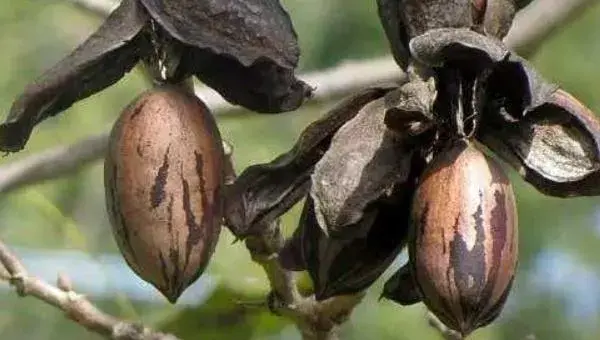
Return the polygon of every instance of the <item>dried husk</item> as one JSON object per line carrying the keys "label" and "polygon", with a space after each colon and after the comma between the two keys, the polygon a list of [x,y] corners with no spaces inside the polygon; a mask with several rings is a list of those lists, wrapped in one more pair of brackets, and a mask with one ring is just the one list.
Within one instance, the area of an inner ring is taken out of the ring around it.
{"label": "dried husk", "polygon": [[518,247],[517,218],[514,195],[509,181],[498,164],[478,150],[469,142],[461,140],[442,151],[434,158],[423,175],[414,198],[412,210],[412,225],[409,248],[411,271],[424,303],[446,325],[466,336],[476,329],[492,322],[501,311],[510,290],[517,264]]}
{"label": "dried husk", "polygon": [[194,95],[174,86],[166,86],[148,91],[132,102],[123,112],[115,124],[111,133],[109,150],[105,163],[105,183],[107,208],[117,245],[130,267],[143,279],[152,284],[174,303],[185,289],[199,277],[206,267],[217,243],[221,226],[222,186],[224,176],[223,151],[220,135],[215,122],[207,107]]}
{"label": "dried husk", "polygon": [[108,87],[116,82],[137,64],[143,54],[149,51],[149,45],[143,31],[148,17],[136,0],[123,0],[121,4],[110,14],[98,30],[69,55],[52,67],[37,79],[26,86],[23,92],[15,101],[5,122],[0,125],[0,151],[16,152],[22,149],[27,142],[34,127],[38,123],[67,109],[74,103]]}
{"label": "dried husk", "polygon": [[261,232],[262,228],[267,226],[305,196],[310,186],[310,177],[315,165],[330,146],[332,137],[342,125],[351,119],[368,103],[385,95],[390,89],[386,87],[379,87],[365,90],[347,98],[338,104],[323,117],[306,127],[291,150],[279,156],[269,163],[253,165],[244,170],[232,185],[228,186],[227,191],[225,209],[225,220],[228,227],[236,236],[241,237]]}
{"label": "dried husk", "polygon": [[[504,0],[407,0],[403,1],[393,0],[377,0],[379,16],[391,48],[392,53],[399,66],[403,69],[407,68],[415,50],[409,50],[409,41],[418,36],[437,29],[462,29],[476,31],[481,35],[501,39],[508,33],[517,10],[525,5],[526,1]],[[436,35],[429,35],[428,38],[432,38]]]}
{"label": "dried husk", "polygon": [[336,296],[361,292],[370,286],[389,266],[406,244],[408,236],[408,216],[410,211],[411,185],[403,184],[388,197],[374,204],[355,227],[364,231],[364,235],[341,239],[327,236],[319,226],[316,220],[313,203],[310,197],[307,197],[299,225],[292,238],[288,240],[279,255],[282,265],[288,270],[307,270],[312,280],[316,299],[321,300]]}
{"label": "dried husk", "polygon": [[523,178],[544,194],[561,197],[600,195],[600,119],[584,105],[564,90],[558,89],[553,91],[545,91],[543,96],[533,93],[540,98],[536,103],[518,111],[519,116],[509,112],[511,107],[502,110],[500,115],[488,115],[478,137],[484,144],[514,167]]}
{"label": "dried husk", "polygon": [[397,183],[403,183],[409,176],[413,148],[407,131],[398,132],[388,129],[385,123],[387,105],[385,97],[371,101],[366,105],[350,120],[339,129],[332,138],[331,144],[323,156],[315,166],[311,179],[310,196],[314,203],[314,211],[319,226],[327,234],[338,237],[349,237],[362,232],[359,226],[368,205],[376,200]]}

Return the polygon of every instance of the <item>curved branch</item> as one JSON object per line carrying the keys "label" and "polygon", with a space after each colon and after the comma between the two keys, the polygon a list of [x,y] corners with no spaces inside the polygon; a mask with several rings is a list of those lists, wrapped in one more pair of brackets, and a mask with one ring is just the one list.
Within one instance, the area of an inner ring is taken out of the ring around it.
{"label": "curved branch", "polygon": [[118,319],[101,311],[83,296],[74,292],[67,278],[59,276],[56,287],[34,276],[29,275],[24,266],[2,241],[0,242],[0,279],[7,281],[16,289],[17,294],[23,297],[28,296],[34,297],[63,311],[67,317],[91,331],[110,339],[119,340],[179,340],[173,335],[156,332],[140,324],[129,323]]}

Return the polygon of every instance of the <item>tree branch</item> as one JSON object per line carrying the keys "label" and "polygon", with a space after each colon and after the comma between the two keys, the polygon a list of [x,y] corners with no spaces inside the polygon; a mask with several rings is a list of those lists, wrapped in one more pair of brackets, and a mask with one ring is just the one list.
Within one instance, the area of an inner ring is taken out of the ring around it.
{"label": "tree branch", "polygon": [[56,287],[36,277],[29,275],[25,268],[17,258],[1,240],[0,242],[0,280],[8,281],[16,290],[17,294],[23,297],[32,296],[63,311],[67,317],[91,331],[110,339],[119,340],[178,340],[174,335],[156,332],[142,325],[122,321],[101,311],[83,296],[74,292],[66,277],[59,276]]}
{"label": "tree branch", "polygon": [[551,36],[558,29],[582,14],[584,10],[593,4],[598,2],[598,0],[536,0],[518,13],[506,38],[504,39],[506,44],[523,55],[530,55],[536,51],[547,38]]}
{"label": "tree branch", "polygon": [[314,296],[303,297],[298,290],[294,273],[283,268],[278,259],[278,254],[283,245],[284,240],[280,233],[278,221],[261,235],[246,237],[246,245],[254,261],[262,266],[270,282],[272,292],[269,297],[269,306],[274,313],[286,317],[295,323],[305,340],[332,340],[337,339],[337,326],[344,322],[348,319],[354,308],[364,298],[364,293],[335,296],[323,301],[316,301]]}
{"label": "tree branch", "polygon": [[117,0],[68,0],[71,2],[77,7],[90,12],[93,14],[100,16],[106,16],[112,12],[118,5],[121,2]]}
{"label": "tree branch", "polygon": [[67,146],[61,146],[47,150],[41,152],[18,161],[0,167],[0,193],[7,192],[13,189],[50,179],[55,178],[60,175],[69,173],[78,169],[85,164],[103,157],[106,150],[108,136],[106,133],[101,135],[89,137],[74,144]]}

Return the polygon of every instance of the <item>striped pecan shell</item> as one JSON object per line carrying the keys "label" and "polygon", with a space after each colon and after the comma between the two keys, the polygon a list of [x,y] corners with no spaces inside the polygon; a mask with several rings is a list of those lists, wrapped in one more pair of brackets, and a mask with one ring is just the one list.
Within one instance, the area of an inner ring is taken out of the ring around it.
{"label": "striped pecan shell", "polygon": [[109,151],[105,163],[105,185],[107,209],[118,246],[129,266],[143,279],[152,284],[174,303],[185,289],[199,277],[207,265],[216,245],[221,227],[221,192],[223,180],[223,152],[220,135],[214,119],[203,102],[191,94],[177,87],[165,86],[144,93],[125,109],[111,131]]}
{"label": "striped pecan shell", "polygon": [[409,245],[411,271],[422,298],[429,309],[446,325],[466,336],[476,329],[487,325],[498,316],[509,293],[517,265],[518,246],[517,229],[517,218],[514,195],[509,180],[495,161],[487,157],[469,142],[460,141],[438,154],[428,166],[422,177],[414,198],[411,216],[413,227]]}

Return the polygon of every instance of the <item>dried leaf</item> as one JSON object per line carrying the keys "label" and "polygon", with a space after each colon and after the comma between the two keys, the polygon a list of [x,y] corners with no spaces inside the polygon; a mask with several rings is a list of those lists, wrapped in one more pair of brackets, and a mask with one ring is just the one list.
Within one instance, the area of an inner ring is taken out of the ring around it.
{"label": "dried leaf", "polygon": [[247,168],[227,190],[225,209],[226,223],[234,234],[240,237],[257,232],[253,227],[266,225],[286,211],[304,196],[308,190],[310,175],[315,164],[329,147],[333,134],[346,122],[356,115],[361,108],[371,101],[382,97],[390,88],[372,88],[364,91],[343,101],[321,119],[312,123],[304,130],[293,148],[288,152],[279,156],[270,163],[254,165]]}
{"label": "dried leaf", "polygon": [[[289,254],[301,255],[290,269],[307,269],[313,282],[316,299],[321,300],[338,295],[350,294],[362,291],[368,287],[380,276],[396,257],[403,247],[408,235],[408,218],[410,206],[410,198],[413,192],[408,185],[402,185],[386,202],[380,201],[372,207],[358,224],[364,224],[355,228],[367,231],[365,235],[351,239],[342,239],[329,237],[319,228],[311,199],[307,198],[300,224],[293,239],[294,244],[288,243],[284,249]],[[297,248],[290,253],[289,247]],[[285,254],[282,258],[285,265]],[[298,259],[302,259],[303,263],[299,263]],[[301,249],[300,254],[296,249]]]}
{"label": "dried leaf", "polygon": [[384,122],[386,109],[384,97],[366,104],[355,117],[344,125],[334,136],[326,153],[316,165],[312,177],[312,184],[310,195],[314,202],[316,218],[320,226],[326,233],[338,236],[356,233],[353,229],[363,217],[363,213],[366,207],[382,195],[396,183],[405,181],[409,173],[412,147],[407,141],[407,134],[401,134],[388,130]]}
{"label": "dried leaf", "polygon": [[410,0],[403,1],[392,0],[378,0],[378,13],[396,61],[401,68],[406,69],[409,63],[410,56],[415,50],[411,49],[409,54],[409,40],[432,30],[445,29],[449,30],[460,29],[476,31],[484,35],[501,39],[508,33],[515,15],[517,6],[514,0]]}
{"label": "dried leaf", "polygon": [[557,90],[542,104],[530,109],[524,117],[515,122],[497,119],[485,123],[479,138],[493,151],[514,166],[525,179],[545,194],[561,197],[595,195],[600,194],[600,122],[594,114],[577,100],[563,90]]}
{"label": "dried leaf", "polygon": [[38,79],[28,85],[21,96],[15,101],[5,122],[0,127],[0,151],[16,152],[22,149],[27,142],[34,126],[49,117],[55,115],[68,108],[75,102],[100,91],[116,82],[138,62],[147,47],[143,33],[143,29],[147,21],[145,14],[135,0],[124,0],[118,8],[114,10],[98,30],[68,56],[56,64]]}

